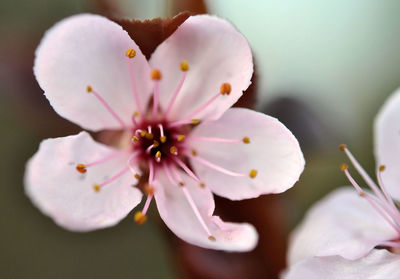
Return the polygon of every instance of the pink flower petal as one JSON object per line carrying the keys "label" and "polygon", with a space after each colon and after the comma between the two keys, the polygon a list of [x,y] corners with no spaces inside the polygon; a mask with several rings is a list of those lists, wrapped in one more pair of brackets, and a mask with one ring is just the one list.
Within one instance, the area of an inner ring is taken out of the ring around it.
{"label": "pink flower petal", "polygon": [[120,172],[126,165],[128,154],[124,154],[104,163],[88,168],[85,174],[79,173],[76,169],[76,164],[93,162],[112,154],[115,150],[95,142],[88,133],[82,131],[79,135],[44,140],[40,145],[39,151],[28,161],[25,176],[25,189],[27,194],[41,211],[52,218],[56,223],[65,228],[74,231],[87,231],[111,226],[116,224],[130,212],[140,201],[142,196],[139,190],[131,186],[136,182],[130,172],[124,175],[117,180],[101,188],[100,192],[95,192],[93,186]]}
{"label": "pink flower petal", "polygon": [[[197,151],[197,156],[225,169],[243,175],[237,176],[227,174],[207,166],[195,158],[191,159],[191,163],[199,178],[216,194],[234,200],[257,197],[262,194],[283,192],[294,185],[304,168],[304,159],[297,140],[285,126],[276,119],[261,113],[241,108],[231,108],[221,118],[213,122],[205,122],[196,127],[191,134],[192,137],[212,137],[238,140],[240,142],[232,143],[213,142],[194,140],[188,143]],[[257,176],[253,178],[248,177],[252,169],[257,170]],[[241,140],[245,137],[249,137],[250,143],[246,144]]]}
{"label": "pink flower petal", "polygon": [[394,239],[397,235],[395,230],[384,220],[364,198],[360,197],[354,189],[349,187],[345,187],[334,191],[311,208],[307,214],[304,220],[291,236],[288,255],[289,264],[293,264],[303,259],[314,256],[326,256],[339,255],[347,259],[353,260],[364,256],[370,252],[374,247],[383,241]]}
{"label": "pink flower petal", "polygon": [[320,278],[329,279],[395,279],[400,278],[400,256],[389,252],[385,250],[372,250],[368,256],[352,261],[339,256],[319,257],[311,257],[299,262],[290,268],[286,274],[281,278],[286,279],[322,279]]}
{"label": "pink flower petal", "polygon": [[156,186],[155,197],[159,213],[161,217],[169,228],[172,231],[183,240],[195,245],[205,248],[232,251],[248,251],[253,249],[257,243],[258,237],[257,233],[252,225],[244,223],[234,223],[224,222],[217,216],[212,216],[214,209],[214,202],[211,191],[206,187],[202,188],[193,180],[185,174],[179,171],[186,188],[192,197],[200,213],[212,235],[215,237],[215,241],[210,240],[205,230],[200,223],[185,196],[181,186],[171,184],[164,173],[159,172],[158,183]]}
{"label": "pink flower petal", "polygon": [[136,51],[136,56],[131,60],[135,77],[137,90],[140,94],[139,98],[143,106],[147,104],[152,88],[149,76],[150,71],[147,61],[136,44],[132,41],[127,33],[117,24],[101,16],[84,14],[70,17],[59,22],[46,33],[37,49],[34,70],[37,79],[54,109],[62,116],[86,129],[96,131],[104,129],[116,129],[121,128],[120,124],[96,98],[93,93],[88,95],[86,89],[89,84],[110,106],[126,124],[130,124],[132,114],[137,108],[133,95],[129,67],[129,59],[125,54],[127,49],[132,48]]}
{"label": "pink flower petal", "polygon": [[400,200],[400,124],[400,89],[398,89],[386,102],[378,114],[375,121],[375,129],[374,133],[375,137],[375,153],[378,164],[386,165],[386,169],[382,174],[384,185],[388,191],[395,199]]}
{"label": "pink flower petal", "polygon": [[246,39],[227,21],[213,16],[205,15],[198,15],[189,18],[165,41],[158,47],[150,59],[150,63],[152,67],[160,69],[164,76],[160,84],[160,104],[165,109],[168,105],[177,86],[182,76],[180,65],[183,60],[187,60],[189,67],[185,81],[170,114],[170,119],[178,120],[190,114],[205,103],[220,91],[221,84],[230,83],[232,91],[229,95],[220,96],[207,108],[192,118],[201,119],[217,119],[230,107],[234,104],[250,84],[250,80],[253,72],[253,67],[251,50]]}

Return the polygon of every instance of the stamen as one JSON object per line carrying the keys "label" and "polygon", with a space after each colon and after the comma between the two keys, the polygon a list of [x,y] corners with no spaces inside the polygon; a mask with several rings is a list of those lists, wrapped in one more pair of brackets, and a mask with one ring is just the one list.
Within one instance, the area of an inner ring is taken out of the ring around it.
{"label": "stamen", "polygon": [[81,163],[77,164],[76,169],[81,173],[85,173],[87,170],[87,168],[100,164],[104,163],[116,157],[117,157],[127,151],[125,150],[122,150],[111,153],[110,155],[95,161],[87,164],[83,164]]}
{"label": "stamen", "polygon": [[159,162],[161,161],[161,157],[162,155],[160,151],[157,151],[155,155],[156,161]]}
{"label": "stamen", "polygon": [[138,126],[137,120],[136,122],[136,117],[140,116],[139,115],[139,114],[136,110],[132,116],[132,122],[135,128],[136,127]]}
{"label": "stamen", "polygon": [[165,143],[167,138],[166,137],[164,134],[163,126],[162,124],[158,124],[158,125],[160,132],[160,139],[161,143]]}
{"label": "stamen", "polygon": [[101,188],[113,182],[125,174],[129,169],[129,167],[127,166],[121,171],[112,177],[108,179],[102,183],[100,184],[96,184],[94,185],[94,189],[96,192],[100,191]]}
{"label": "stamen", "polygon": [[132,138],[132,142],[136,143],[137,141],[138,143],[139,139],[137,136],[133,136]]}
{"label": "stamen", "polygon": [[133,68],[132,59],[128,59],[128,61],[129,65],[128,65],[131,82],[133,96],[136,103],[137,108],[140,115],[143,115],[143,110],[137,89],[136,85],[135,78],[133,71]]}
{"label": "stamen", "polygon": [[148,195],[154,195],[154,187],[153,187],[149,184],[147,183],[144,188],[145,193]]}
{"label": "stamen", "polygon": [[400,213],[397,208],[389,194],[384,186],[384,185],[381,173],[386,170],[386,166],[382,165],[378,168],[377,172],[376,177],[377,175],[378,184],[384,195],[386,199],[389,203],[389,206],[391,210],[392,214],[396,215],[395,216],[395,218],[394,218],[399,225],[400,223]]}
{"label": "stamen", "polygon": [[259,172],[255,169],[252,169],[249,173],[249,177],[254,179],[257,175],[258,173]]}
{"label": "stamen", "polygon": [[136,55],[136,51],[133,49],[128,49],[126,52],[126,56],[131,59],[135,57]]}
{"label": "stamen", "polygon": [[220,88],[220,93],[223,95],[229,95],[231,91],[231,85],[228,83],[223,83]]}
{"label": "stamen", "polygon": [[154,194],[154,188],[150,185],[152,185],[155,179],[154,166],[152,161],[149,161],[149,176],[148,181],[149,187],[151,187],[153,188],[152,193],[150,193],[147,197],[145,204],[142,211],[137,212],[135,215],[135,222],[136,220],[136,214],[139,217],[143,218],[143,216],[146,217],[146,214],[148,210],[152,199]]}
{"label": "stamen", "polygon": [[[213,241],[215,241],[215,237],[213,236],[212,235],[206,224],[197,207],[186,186],[185,188],[180,182],[179,185],[183,192],[187,201],[195,214],[196,217],[207,234],[209,239]],[[173,179],[169,170],[168,166],[165,164],[163,166],[168,178],[173,185],[178,185],[178,184],[175,179]],[[177,173],[176,169],[173,173]]]}
{"label": "stamen", "polygon": [[245,142],[245,138],[249,139],[246,137],[242,139],[244,140],[240,139],[231,139],[212,137],[202,137],[192,136],[188,136],[188,139],[192,140],[201,141],[212,142],[229,143],[238,143],[243,142],[248,143],[250,141],[246,142]]}
{"label": "stamen", "polygon": [[145,134],[146,138],[150,140],[153,139],[152,128],[149,124],[148,128],[148,132]]}
{"label": "stamen", "polygon": [[182,77],[170,101],[166,110],[165,111],[163,118],[166,119],[167,117],[167,116],[171,110],[172,107],[184,83],[189,66],[187,62],[185,61],[184,60],[181,64],[181,69],[183,72]]}
{"label": "stamen", "polygon": [[196,181],[200,183],[200,181],[198,177],[177,157],[172,157],[175,162],[191,177]]}
{"label": "stamen", "polygon": [[148,147],[147,146],[146,153],[149,154],[151,150],[151,149],[156,148],[160,145],[159,144],[157,141],[154,141],[153,144]]}
{"label": "stamen", "polygon": [[177,138],[178,142],[180,142],[184,140],[185,139],[185,135],[179,135]]}
{"label": "stamen", "polygon": [[178,151],[177,147],[173,146],[170,148],[170,153],[174,155],[178,155]]}
{"label": "stamen", "polygon": [[154,80],[161,80],[162,76],[161,71],[157,69],[153,69],[151,72],[151,79]]}
{"label": "stamen", "polygon": [[250,142],[250,138],[246,136],[244,137],[243,137],[242,141],[244,142],[242,143],[249,144]]}
{"label": "stamen", "polygon": [[[187,156],[201,163],[206,166],[225,174],[237,177],[244,177],[249,175],[242,173],[238,173],[231,171],[219,166],[214,164],[210,162],[205,159],[198,156],[193,156],[192,154],[186,153],[185,153]],[[250,176],[251,178],[251,174],[253,170],[251,171],[250,172]]]}
{"label": "stamen", "polygon": [[93,90],[91,86],[87,86],[87,91],[88,93],[92,93],[101,103],[109,112],[120,124],[125,130],[128,130],[129,128],[117,114],[105,100],[100,94]]}
{"label": "stamen", "polygon": [[145,215],[140,211],[139,211],[137,212],[136,212],[134,216],[134,220],[137,224],[141,225],[145,223],[147,220],[147,216]]}
{"label": "stamen", "polygon": [[[230,91],[222,91],[222,89],[223,85],[222,84],[221,88],[220,92],[219,92],[198,108],[194,111],[188,115],[186,116],[181,120],[171,123],[170,127],[180,126],[181,125],[188,124],[188,120],[191,119],[192,122],[193,120],[194,115],[195,116],[204,110],[218,98],[219,96],[224,95],[229,95]],[[224,90],[228,88],[226,88],[224,87]]]}

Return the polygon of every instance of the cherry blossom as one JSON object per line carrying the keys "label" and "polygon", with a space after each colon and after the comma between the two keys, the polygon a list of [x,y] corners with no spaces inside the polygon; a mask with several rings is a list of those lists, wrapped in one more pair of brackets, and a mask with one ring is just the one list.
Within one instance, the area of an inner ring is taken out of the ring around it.
{"label": "cherry blossom", "polygon": [[154,196],[161,218],[177,236],[190,243],[206,248],[236,251],[252,250],[257,242],[257,232],[251,224],[225,222],[213,215],[214,207],[213,193],[234,200],[258,197],[262,194],[280,193],[295,185],[304,167],[304,159],[297,140],[288,129],[275,118],[243,108],[231,108],[250,84],[253,68],[251,50],[245,38],[228,22],[215,16],[203,15],[190,17],[167,39],[157,48],[148,61],[128,34],[117,24],[101,16],[82,14],[62,20],[46,33],[36,52],[34,73],[49,102],[58,114],[90,131],[113,130],[124,131],[118,148],[95,142],[87,131],[77,135],[45,140],[41,143],[38,151],[28,162],[25,176],[26,192],[38,208],[61,226],[72,231],[88,231],[111,226],[117,223],[141,202],[143,193],[146,197],[143,208],[135,212],[134,219],[139,225],[146,221],[149,208]]}

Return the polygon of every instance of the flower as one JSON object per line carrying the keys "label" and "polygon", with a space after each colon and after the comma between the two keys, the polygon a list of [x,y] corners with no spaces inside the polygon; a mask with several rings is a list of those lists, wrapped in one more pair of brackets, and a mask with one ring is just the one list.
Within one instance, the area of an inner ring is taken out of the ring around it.
{"label": "flower", "polygon": [[87,130],[96,131],[107,129],[125,131],[118,149],[95,142],[86,131],[67,137],[43,140],[38,151],[28,162],[25,177],[26,192],[38,208],[62,227],[75,231],[88,231],[114,225],[127,215],[142,200],[142,193],[135,185],[140,180],[145,182],[142,190],[147,197],[143,208],[133,216],[139,225],[146,221],[148,208],[154,196],[161,217],[169,228],[179,237],[188,242],[206,248],[236,251],[248,251],[256,246],[257,234],[253,226],[247,224],[228,223],[213,215],[214,207],[213,193],[234,200],[253,198],[265,193],[280,193],[293,186],[303,169],[304,160],[297,141],[288,129],[276,119],[247,109],[231,107],[249,85],[253,70],[251,50],[245,38],[228,22],[213,16],[203,15],[190,17],[166,40],[154,52],[148,62],[136,44],[119,25],[101,16],[82,14],[62,20],[47,32],[37,50],[34,71],[37,79],[46,96],[57,113]]}
{"label": "flower", "polygon": [[[377,117],[375,123],[375,151],[377,159],[377,184],[371,179],[353,155],[345,145],[340,146],[371,190],[367,191],[360,187],[356,180],[351,175],[346,164],[342,164],[341,168],[350,182],[356,190],[346,187],[334,191],[311,208],[302,224],[292,234],[288,256],[289,265],[291,265],[287,278],[320,278],[317,274],[332,274],[323,278],[348,278],[357,273],[358,278],[398,278],[400,274],[398,270],[400,259],[399,251],[400,245],[400,214],[397,203],[400,197],[399,183],[400,149],[400,89],[385,103]],[[314,277],[307,277],[306,273],[312,271],[316,271]],[[389,250],[380,250],[376,248],[385,248]],[[388,274],[388,270],[397,271]]]}

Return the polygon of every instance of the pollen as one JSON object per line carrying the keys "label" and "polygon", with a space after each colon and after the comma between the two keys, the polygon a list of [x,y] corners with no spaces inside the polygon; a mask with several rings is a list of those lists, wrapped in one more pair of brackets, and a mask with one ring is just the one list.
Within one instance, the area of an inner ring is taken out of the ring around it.
{"label": "pollen", "polygon": [[191,153],[193,156],[197,156],[198,153],[197,152],[194,148],[193,150],[192,148]]}
{"label": "pollen", "polygon": [[200,120],[198,119],[192,119],[191,122],[193,125],[198,125],[200,122]]}
{"label": "pollen", "polygon": [[99,192],[101,188],[99,184],[95,184],[93,187],[93,188],[95,192]]}
{"label": "pollen", "polygon": [[145,136],[147,139],[152,140],[153,138],[153,134],[152,133],[148,133],[144,132],[146,133]]}
{"label": "pollen", "polygon": [[249,173],[249,177],[254,179],[257,175],[258,173],[258,171],[254,169],[252,169]]}
{"label": "pollen", "polygon": [[141,177],[140,175],[136,173],[134,176],[135,179],[139,180]]}
{"label": "pollen", "polygon": [[86,89],[87,92],[89,93],[93,91],[92,87],[89,85],[88,85]]}
{"label": "pollen", "polygon": [[213,236],[211,234],[208,238],[209,240],[215,242],[216,240],[217,239]]}
{"label": "pollen", "polygon": [[154,195],[154,191],[155,191],[154,187],[150,186],[152,185],[146,184],[144,188],[145,193],[148,195]]}
{"label": "pollen", "polygon": [[139,140],[140,139],[136,136],[133,136],[132,139],[133,142],[138,142]]}
{"label": "pollen", "polygon": [[81,173],[85,173],[87,172],[86,165],[84,164],[79,164],[76,166],[76,170]]}
{"label": "pollen", "polygon": [[180,65],[180,67],[181,71],[185,72],[189,70],[189,65],[187,61],[185,60],[183,60]]}
{"label": "pollen", "polygon": [[348,169],[348,165],[346,164],[341,164],[340,168],[343,172],[344,171]]}
{"label": "pollen", "polygon": [[346,145],[344,144],[340,144],[339,148],[341,151],[345,151],[346,147]]}
{"label": "pollen", "polygon": [[229,95],[231,92],[231,85],[228,83],[223,83],[220,88],[220,93],[223,95]]}
{"label": "pollen", "polygon": [[155,155],[156,158],[161,158],[161,154],[162,155],[160,151],[157,151]]}
{"label": "pollen", "polygon": [[242,141],[244,142],[242,143],[249,144],[250,142],[250,138],[246,136],[244,137],[243,137]]}
{"label": "pollen", "polygon": [[145,223],[147,220],[147,216],[145,215],[140,211],[139,211],[137,212],[136,212],[134,216],[134,220],[137,224],[141,225]]}
{"label": "pollen", "polygon": [[177,147],[173,146],[170,148],[170,153],[174,155],[177,155],[178,150]]}
{"label": "pollen", "polygon": [[167,139],[166,136],[161,136],[160,139],[161,143],[165,143]]}
{"label": "pollen", "polygon": [[125,53],[127,57],[131,59],[135,57],[136,55],[136,51],[133,49],[129,49],[125,51],[127,52]]}
{"label": "pollen", "polygon": [[379,167],[379,171],[382,172],[386,169],[386,166],[384,165],[380,165]]}
{"label": "pollen", "polygon": [[182,135],[178,136],[177,140],[179,141],[179,142],[184,140],[185,139],[185,135]]}
{"label": "pollen", "polygon": [[160,71],[161,70],[155,69],[154,68],[151,72],[151,79],[154,80],[161,80],[162,76],[162,75]]}

